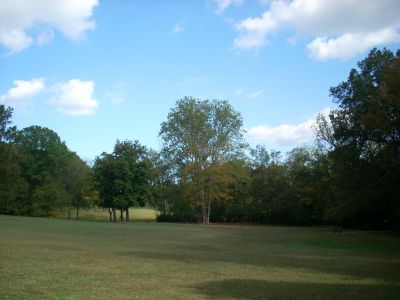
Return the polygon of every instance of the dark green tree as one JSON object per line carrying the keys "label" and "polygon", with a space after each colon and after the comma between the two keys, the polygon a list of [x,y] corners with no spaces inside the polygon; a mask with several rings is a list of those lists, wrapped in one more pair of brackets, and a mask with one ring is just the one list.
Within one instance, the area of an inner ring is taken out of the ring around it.
{"label": "dark green tree", "polygon": [[[56,209],[62,207],[67,204],[63,179],[68,164],[68,160],[70,153],[66,145],[55,132],[50,129],[38,126],[30,126],[18,132],[16,144],[18,150],[21,154],[21,165],[22,173],[26,181],[29,185],[28,197],[27,202],[31,202],[30,206],[26,205],[29,209],[28,214],[44,216],[45,213],[54,214]],[[53,192],[53,196],[49,198],[44,197],[44,195],[49,195]],[[36,201],[44,201],[40,204]]]}
{"label": "dark green tree", "polygon": [[97,158],[94,167],[95,173],[100,199],[100,206],[109,208],[110,216],[111,221],[111,212],[113,215],[113,220],[116,221],[116,209],[120,209],[121,213],[121,222],[123,219],[122,211],[126,211],[126,221],[129,221],[129,208],[136,204],[144,206],[147,197],[151,191],[151,163],[147,155],[147,149],[137,141],[133,142],[129,141],[117,141],[112,154],[104,153]]}
{"label": "dark green tree", "polygon": [[12,126],[12,108],[0,105],[0,187],[0,214],[25,214],[28,209],[25,202],[28,190],[28,185],[22,176],[20,164],[21,158],[21,154],[15,146],[14,141],[16,131],[16,127]]}
{"label": "dark green tree", "polygon": [[329,121],[320,116],[317,132],[320,142],[328,146],[330,158],[332,162],[331,169],[334,195],[326,209],[326,219],[349,225],[379,227],[399,224],[399,203],[398,199],[400,183],[400,99],[399,95],[400,75],[399,67],[400,51],[395,54],[386,49],[382,50],[373,49],[366,58],[358,63],[358,68],[351,70],[348,79],[330,90],[331,96],[338,107],[329,114]]}

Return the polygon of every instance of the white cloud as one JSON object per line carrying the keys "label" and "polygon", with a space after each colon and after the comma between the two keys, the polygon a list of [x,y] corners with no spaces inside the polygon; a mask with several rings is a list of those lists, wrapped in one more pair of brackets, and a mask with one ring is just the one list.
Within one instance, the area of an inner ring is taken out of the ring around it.
{"label": "white cloud", "polygon": [[244,2],[244,0],[214,0],[214,1],[217,6],[216,13],[219,14],[223,13],[224,11],[232,5],[239,6],[243,4]]}
{"label": "white cloud", "polygon": [[255,91],[249,94],[248,97],[251,98],[255,98],[263,94],[264,91],[262,90],[258,90],[256,91]]}
{"label": "white cloud", "polygon": [[0,44],[8,49],[12,52],[19,52],[28,47],[29,47],[32,42],[32,38],[25,33],[24,31],[12,29],[10,30],[4,30],[0,29]]}
{"label": "white cloud", "polygon": [[42,91],[45,87],[44,80],[43,78],[34,78],[30,80],[14,80],[14,87],[10,88],[6,93],[0,96],[0,103],[14,107],[22,107],[31,101],[32,97],[36,95]]}
{"label": "white cloud", "polygon": [[13,0],[9,1],[0,1],[0,45],[6,48],[12,53],[21,51],[30,46],[35,39],[39,45],[49,41],[54,35],[49,31],[56,29],[72,40],[77,40],[84,36],[85,31],[95,28],[95,21],[91,19],[94,7],[98,4],[98,0],[71,0],[65,1],[43,0],[32,1],[20,0]]}
{"label": "white cloud", "polygon": [[400,19],[400,0],[382,0],[378,1],[360,0],[299,0],[287,1],[275,0],[270,3],[268,10],[259,17],[243,19],[235,25],[240,35],[232,42],[236,48],[246,49],[263,47],[267,42],[273,32],[286,28],[293,30],[295,36],[310,37],[314,40],[307,46],[310,56],[317,59],[342,58],[348,58],[371,47],[399,41]]}
{"label": "white cloud", "polygon": [[56,106],[58,111],[64,114],[69,115],[76,116],[89,115],[93,114],[98,105],[97,100],[93,99],[94,87],[95,85],[93,81],[82,81],[78,79],[71,79],[66,83],[58,85],[58,94],[49,101]]}
{"label": "white cloud", "polygon": [[347,33],[335,38],[319,37],[313,40],[307,47],[311,57],[319,60],[336,59],[346,59],[350,58],[366,49],[373,47],[377,45],[381,45],[393,42],[400,42],[400,34],[394,29],[389,28],[365,34],[354,33]]}
{"label": "white cloud", "polygon": [[178,23],[177,23],[173,26],[172,33],[177,34],[183,32],[185,30],[184,25],[180,22]]}
{"label": "white cloud", "polygon": [[276,21],[271,17],[271,13],[268,11],[263,14],[262,18],[248,18],[243,20],[236,25],[236,29],[240,32],[240,36],[234,39],[234,46],[237,48],[258,48],[264,46],[267,41],[266,39],[266,35],[274,30],[278,25]]}
{"label": "white cloud", "polygon": [[[270,126],[265,124],[247,129],[247,135],[249,138],[251,140],[258,143],[276,146],[294,146],[311,141],[315,138],[314,127],[316,123],[317,114],[300,124],[284,124],[277,126]],[[326,116],[329,114],[330,109],[326,107],[321,113]]]}
{"label": "white cloud", "polygon": [[237,97],[249,98],[250,99],[256,98],[263,94],[264,92],[265,91],[261,89],[251,92],[247,92],[245,89],[241,88],[237,88],[239,89],[235,90],[234,95]]}

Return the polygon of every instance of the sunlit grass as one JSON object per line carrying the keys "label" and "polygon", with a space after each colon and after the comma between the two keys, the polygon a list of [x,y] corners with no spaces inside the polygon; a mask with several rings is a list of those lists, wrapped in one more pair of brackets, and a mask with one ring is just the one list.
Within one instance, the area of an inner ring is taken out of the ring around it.
{"label": "sunlit grass", "polygon": [[[84,208],[80,209],[79,214],[79,218],[82,220],[90,220],[105,221],[109,221],[109,216],[108,209],[99,208],[95,207],[93,208]],[[138,208],[130,208],[129,211],[130,217],[130,221],[156,221],[156,210],[149,208],[144,208],[140,207]],[[67,210],[66,208],[57,212],[57,218],[67,218]],[[76,212],[73,208],[71,211],[71,218],[74,219],[76,218]],[[119,211],[117,211],[117,217],[119,222],[120,215]],[[124,216],[125,219],[125,213]]]}
{"label": "sunlit grass", "polygon": [[215,298],[238,299],[400,299],[400,239],[385,233],[348,231],[340,234],[331,233],[327,228],[306,228],[284,227],[165,224],[150,222],[117,223],[0,216],[0,299],[200,299]]}

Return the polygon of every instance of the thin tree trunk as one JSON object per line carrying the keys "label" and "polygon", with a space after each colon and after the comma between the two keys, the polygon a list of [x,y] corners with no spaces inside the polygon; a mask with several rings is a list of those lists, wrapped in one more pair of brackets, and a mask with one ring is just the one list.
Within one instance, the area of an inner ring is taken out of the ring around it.
{"label": "thin tree trunk", "polygon": [[72,197],[69,193],[68,198],[68,219],[70,219],[71,211],[72,201]]}
{"label": "thin tree trunk", "polygon": [[112,221],[112,212],[111,208],[108,208],[109,215],[109,219],[111,223]]}
{"label": "thin tree trunk", "polygon": [[205,200],[203,187],[201,190],[201,194],[202,210],[203,224],[206,224],[206,205]]}
{"label": "thin tree trunk", "polygon": [[113,221],[116,222],[117,222],[116,209],[115,207],[112,208],[113,216]]}
{"label": "thin tree trunk", "polygon": [[201,170],[200,177],[200,184],[199,184],[201,188],[201,192],[200,192],[202,207],[202,212],[203,224],[207,224],[206,221],[206,207],[204,191],[203,178],[203,174]]}
{"label": "thin tree trunk", "polygon": [[123,222],[123,211],[124,210],[120,209],[120,221]]}
{"label": "thin tree trunk", "polygon": [[79,219],[80,203],[80,200],[78,196],[76,210],[76,219]]}
{"label": "thin tree trunk", "polygon": [[210,220],[211,203],[212,199],[212,181],[210,181],[210,189],[208,202],[207,213],[207,224],[209,224]]}
{"label": "thin tree trunk", "polygon": [[127,207],[126,210],[126,218],[125,218],[128,223],[130,219],[129,218],[129,207]]}

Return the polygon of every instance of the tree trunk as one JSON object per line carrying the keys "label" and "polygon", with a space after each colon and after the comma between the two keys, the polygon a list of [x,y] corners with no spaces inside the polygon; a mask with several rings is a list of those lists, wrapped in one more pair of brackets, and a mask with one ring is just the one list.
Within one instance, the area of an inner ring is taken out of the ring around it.
{"label": "tree trunk", "polygon": [[111,208],[108,208],[109,215],[109,219],[111,223],[112,221],[112,212]]}
{"label": "tree trunk", "polygon": [[210,206],[211,202],[211,197],[208,201],[207,211],[206,224],[209,224],[210,222],[210,212],[211,204]]}
{"label": "tree trunk", "polygon": [[113,217],[113,221],[116,222],[117,222],[116,209],[114,206],[112,209]]}
{"label": "tree trunk", "polygon": [[212,181],[210,181],[210,185],[209,196],[207,206],[207,219],[206,221],[208,225],[210,221],[210,212],[211,208],[212,194]]}
{"label": "tree trunk", "polygon": [[129,207],[127,207],[126,210],[126,220],[128,223],[130,219],[129,218]]}
{"label": "tree trunk", "polygon": [[205,200],[203,187],[201,190],[201,194],[202,210],[203,224],[207,224],[206,221],[206,205]]}
{"label": "tree trunk", "polygon": [[68,198],[68,219],[70,219],[71,211],[72,201],[72,197],[69,193]]}
{"label": "tree trunk", "polygon": [[76,213],[76,219],[79,219],[79,215],[80,205],[80,201],[79,196],[77,200]]}
{"label": "tree trunk", "polygon": [[203,181],[203,175],[204,174],[200,173],[200,184],[199,184],[201,188],[201,192],[200,192],[202,208],[202,214],[203,224],[207,224],[206,221],[206,206],[205,197]]}
{"label": "tree trunk", "polygon": [[123,222],[123,211],[124,210],[120,209],[120,221]]}

